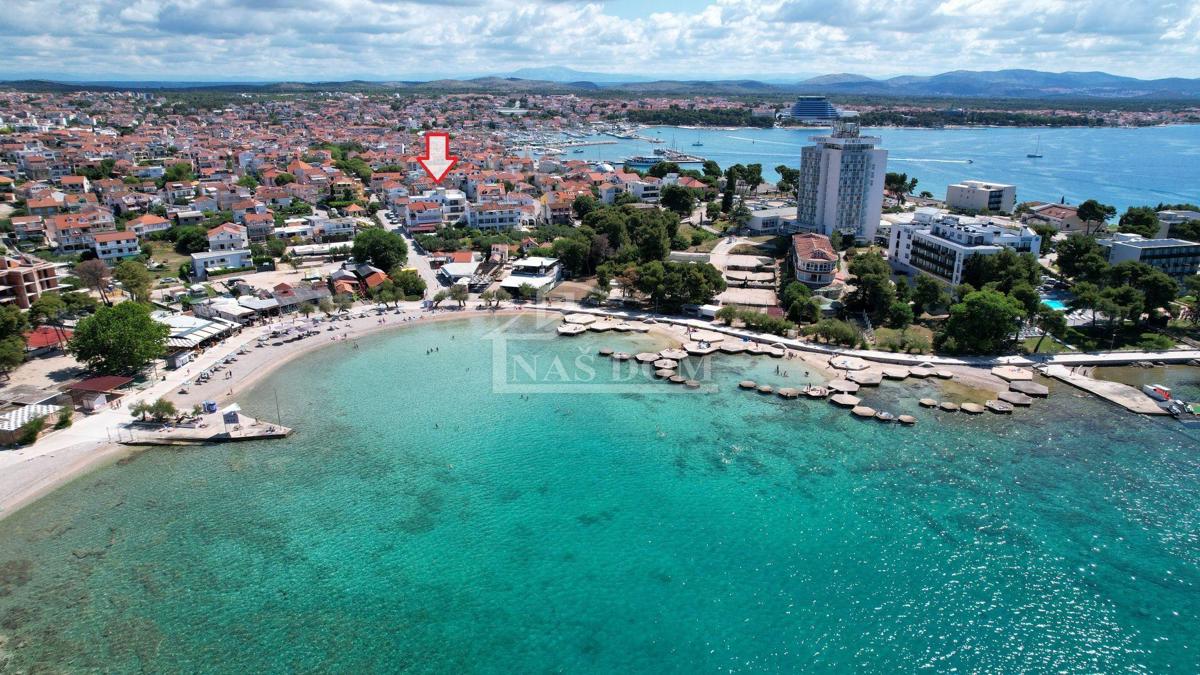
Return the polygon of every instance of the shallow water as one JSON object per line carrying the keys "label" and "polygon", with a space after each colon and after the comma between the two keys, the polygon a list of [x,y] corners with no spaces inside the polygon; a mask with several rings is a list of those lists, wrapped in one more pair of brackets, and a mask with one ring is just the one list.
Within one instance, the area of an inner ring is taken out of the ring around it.
{"label": "shallow water", "polygon": [[[1140,419],[1066,389],[1011,417],[950,415],[919,409],[916,399],[938,392],[936,383],[887,384],[863,395],[868,404],[921,419],[914,429],[857,420],[824,402],[782,400],[736,390],[744,376],[778,385],[777,364],[803,382],[798,362],[718,356],[701,393],[613,373],[609,361],[589,359],[599,345],[654,348],[656,339],[610,335],[555,339],[523,317],[502,342],[484,338],[500,322],[486,319],[416,326],[309,354],[267,380],[243,402],[252,413],[274,418],[277,391],[283,420],[298,431],[289,441],[152,451],[84,477],[0,524],[0,670],[213,671],[389,670],[487,672],[909,671],[919,669],[1014,672],[1031,670],[1196,672],[1200,667],[1200,444],[1165,421]],[[617,383],[624,393],[595,393]]]}

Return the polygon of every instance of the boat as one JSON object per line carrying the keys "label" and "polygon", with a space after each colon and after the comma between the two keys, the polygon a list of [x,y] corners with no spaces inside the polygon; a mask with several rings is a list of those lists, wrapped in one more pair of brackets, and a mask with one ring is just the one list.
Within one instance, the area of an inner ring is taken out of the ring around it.
{"label": "boat", "polygon": [[1200,403],[1188,403],[1177,400],[1173,400],[1166,406],[1166,410],[1177,420],[1187,428],[1195,428],[1200,429]]}
{"label": "boat", "polygon": [[1028,153],[1027,156],[1029,158],[1041,158],[1044,156],[1040,152],[1040,135],[1038,135],[1036,144],[1035,149],[1033,153]]}
{"label": "boat", "polygon": [[572,151],[575,154],[581,154],[585,151],[584,150],[583,148],[577,148]]}
{"label": "boat", "polygon": [[1159,384],[1146,384],[1141,387],[1143,393],[1157,401],[1163,402],[1170,401],[1172,397],[1171,389]]}
{"label": "boat", "polygon": [[704,144],[699,136],[698,136],[696,140],[696,141],[691,144],[694,147],[700,147],[704,146]]}

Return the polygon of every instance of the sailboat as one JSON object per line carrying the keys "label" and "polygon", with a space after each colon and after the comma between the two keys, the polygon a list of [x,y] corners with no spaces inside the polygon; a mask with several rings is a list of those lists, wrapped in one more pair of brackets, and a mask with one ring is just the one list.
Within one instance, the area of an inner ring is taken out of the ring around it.
{"label": "sailboat", "polygon": [[1028,153],[1027,156],[1029,158],[1042,158],[1043,156],[1040,152],[1040,135],[1038,135],[1036,144],[1035,149],[1033,153]]}
{"label": "sailboat", "polygon": [[700,147],[704,145],[702,141],[700,136],[697,136],[697,137],[696,141],[691,144],[694,147]]}

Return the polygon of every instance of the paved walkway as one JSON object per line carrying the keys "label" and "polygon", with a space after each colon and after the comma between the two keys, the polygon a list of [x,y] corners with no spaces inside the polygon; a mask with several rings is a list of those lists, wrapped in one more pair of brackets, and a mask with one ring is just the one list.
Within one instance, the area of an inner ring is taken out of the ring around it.
{"label": "paved walkway", "polygon": [[1200,359],[1200,349],[1185,349],[1156,352],[1126,351],[1078,353],[1027,357],[1016,355],[990,357],[919,355],[847,348],[820,344],[803,340],[785,338],[726,326],[703,319],[666,316],[635,310],[617,310],[586,307],[571,303],[563,303],[557,306],[533,305],[535,308],[561,312],[579,312],[637,320],[648,318],[664,323],[716,331],[742,339],[770,344],[779,343],[793,349],[831,355],[848,355],[879,362],[910,366],[926,363],[990,368],[999,365],[1016,365],[1059,364],[1068,366],[1095,365],[1105,366],[1126,365],[1139,362],[1185,363]]}

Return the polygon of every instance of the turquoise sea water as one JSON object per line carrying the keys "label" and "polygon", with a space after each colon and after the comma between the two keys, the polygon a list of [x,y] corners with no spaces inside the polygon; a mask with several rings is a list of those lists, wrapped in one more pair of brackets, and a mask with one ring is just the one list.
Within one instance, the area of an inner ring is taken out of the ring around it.
{"label": "turquoise sea water", "polygon": [[[611,373],[611,362],[590,359],[598,345],[653,348],[656,339],[610,335],[552,338],[522,317],[501,344],[485,337],[498,321],[482,319],[414,327],[309,354],[265,381],[243,404],[262,417],[274,417],[277,391],[284,423],[298,430],[288,441],[149,452],[85,477],[0,523],[0,671],[134,671],[701,672],[724,671],[1197,672],[1200,668],[1200,443],[1165,421],[1136,418],[1068,389],[1013,417],[960,417],[919,409],[916,398],[940,393],[937,383],[889,384],[863,395],[870,405],[920,417],[915,429],[858,420],[825,402],[787,401],[736,390],[744,376],[775,384],[805,382],[799,362],[729,356],[714,360],[701,393]],[[1195,371],[1176,371],[1176,389],[1200,385]]]}
{"label": "turquoise sea water", "polygon": [[[1154,205],[1160,203],[1200,203],[1200,125],[1182,125],[1165,127],[1032,129],[1026,128],[916,129],[877,128],[866,132],[881,138],[880,147],[889,150],[888,171],[904,172],[919,180],[917,192],[926,190],[943,199],[948,184],[970,179],[1016,184],[1018,201],[1030,200],[1079,202],[1091,198],[1116,206],[1120,212],[1130,205]],[[827,133],[827,129],[690,129],[663,127],[642,130],[642,134],[664,138],[664,145],[622,140],[615,145],[588,146],[584,153],[564,155],[572,159],[619,159],[636,154],[650,154],[654,148],[675,146],[681,151],[713,159],[724,168],[735,163],[762,163],[767,180],[779,180],[773,168],[782,164],[798,169],[801,149],[812,135]],[[1041,159],[1028,158],[1040,138]],[[705,144],[701,147],[690,146],[698,138]]]}

